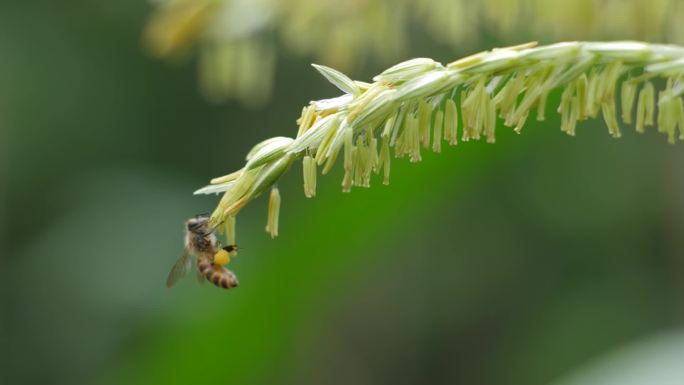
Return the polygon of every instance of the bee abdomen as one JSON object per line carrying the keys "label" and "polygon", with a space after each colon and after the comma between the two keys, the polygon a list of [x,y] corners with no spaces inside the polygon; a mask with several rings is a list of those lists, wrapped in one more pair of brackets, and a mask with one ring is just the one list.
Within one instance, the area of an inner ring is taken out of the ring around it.
{"label": "bee abdomen", "polygon": [[220,265],[212,264],[208,258],[199,256],[197,259],[197,265],[200,272],[207,280],[215,285],[215,286],[228,289],[237,287],[239,283],[235,274],[231,271]]}

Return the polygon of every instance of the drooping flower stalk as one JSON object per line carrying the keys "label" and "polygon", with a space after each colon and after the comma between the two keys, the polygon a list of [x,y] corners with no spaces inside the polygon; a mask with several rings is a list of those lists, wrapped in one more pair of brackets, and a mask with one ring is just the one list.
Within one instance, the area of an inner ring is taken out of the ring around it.
{"label": "drooping flower stalk", "polygon": [[[276,137],[259,143],[248,153],[246,166],[236,172],[217,178],[196,193],[224,193],[211,218],[212,225],[218,225],[234,218],[245,205],[272,187],[267,232],[276,237],[280,197],[274,184],[297,159],[303,158],[304,193],[308,197],[315,197],[317,169],[325,176],[341,156],[344,170],[342,189],[347,193],[353,186],[370,187],[372,174],[383,173],[383,183],[388,185],[392,152],[396,158],[406,157],[412,162],[421,161],[421,151],[429,149],[440,153],[443,142],[453,145],[484,137],[488,143],[494,143],[500,122],[519,133],[535,109],[537,120],[545,120],[548,94],[557,88],[563,90],[557,112],[561,115],[561,131],[575,136],[577,122],[602,115],[611,136],[619,138],[621,134],[616,97],[620,93],[620,115],[624,124],[634,122],[638,133],[657,124],[658,131],[667,135],[669,143],[674,143],[679,129],[679,139],[684,140],[684,47],[633,42],[568,42],[538,47],[533,43],[482,52],[444,65],[427,58],[412,59],[394,66],[373,78],[373,83],[354,81],[335,69],[317,65],[313,66],[344,94],[336,98],[313,101],[303,108],[296,138]],[[656,96],[656,84],[663,87]]]}

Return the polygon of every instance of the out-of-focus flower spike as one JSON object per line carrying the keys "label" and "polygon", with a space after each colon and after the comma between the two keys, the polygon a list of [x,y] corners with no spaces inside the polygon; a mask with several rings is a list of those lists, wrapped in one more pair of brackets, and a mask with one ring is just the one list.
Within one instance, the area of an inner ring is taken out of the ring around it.
{"label": "out-of-focus flower spike", "polygon": [[195,40],[202,36],[203,29],[208,20],[212,20],[212,12],[216,10],[212,2],[200,1],[202,2],[185,2],[165,3],[151,18],[144,31],[144,43],[154,56],[161,57],[174,57],[185,51],[193,44]]}

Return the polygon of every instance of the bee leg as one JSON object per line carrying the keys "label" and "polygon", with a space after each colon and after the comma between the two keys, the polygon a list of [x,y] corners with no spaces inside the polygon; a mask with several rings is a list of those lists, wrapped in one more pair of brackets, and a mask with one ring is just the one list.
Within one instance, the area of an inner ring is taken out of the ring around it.
{"label": "bee leg", "polygon": [[213,264],[217,265],[222,266],[226,265],[230,263],[230,253],[223,249],[219,249],[213,256],[212,261]]}
{"label": "bee leg", "polygon": [[238,250],[238,246],[236,245],[228,245],[224,247],[221,248],[224,250],[229,253],[233,252]]}

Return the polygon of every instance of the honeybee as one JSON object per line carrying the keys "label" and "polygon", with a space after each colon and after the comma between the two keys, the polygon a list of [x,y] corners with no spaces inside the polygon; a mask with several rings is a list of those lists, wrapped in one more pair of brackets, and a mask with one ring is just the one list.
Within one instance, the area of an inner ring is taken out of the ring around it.
{"label": "honeybee", "polygon": [[187,220],[185,224],[184,253],[176,262],[169,273],[166,283],[166,287],[171,287],[180,279],[187,275],[192,268],[192,257],[195,256],[198,273],[198,278],[203,281],[205,279],[219,287],[227,289],[234,288],[239,285],[238,279],[233,272],[224,267],[230,260],[230,253],[238,250],[238,245],[230,245],[221,247],[214,233],[215,228],[209,228],[209,215],[201,214]]}

